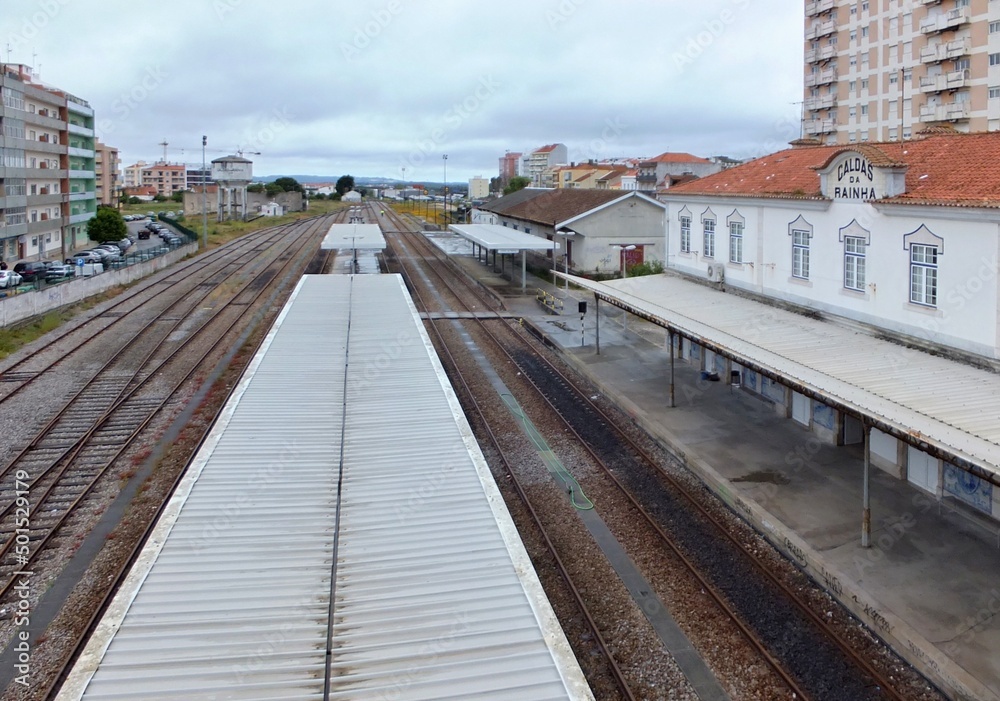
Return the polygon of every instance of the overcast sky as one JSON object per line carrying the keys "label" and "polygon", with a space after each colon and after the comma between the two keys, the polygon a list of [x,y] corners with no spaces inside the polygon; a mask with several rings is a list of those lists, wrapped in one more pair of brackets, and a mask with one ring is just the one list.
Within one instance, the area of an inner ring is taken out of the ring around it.
{"label": "overcast sky", "polygon": [[497,175],[498,159],[507,150],[524,152],[553,141],[566,144],[572,161],[609,157],[654,156],[666,150],[747,158],[777,150],[798,135],[802,91],[803,7],[801,0],[409,0],[335,2],[315,0],[0,0],[4,61],[34,65],[42,81],[87,100],[95,110],[98,138],[118,148],[125,164],[162,159],[165,139],[170,162],[201,163],[201,135],[208,135],[208,160],[241,149],[254,161],[254,175],[292,174],[382,176],[440,182],[446,162],[449,182]]}

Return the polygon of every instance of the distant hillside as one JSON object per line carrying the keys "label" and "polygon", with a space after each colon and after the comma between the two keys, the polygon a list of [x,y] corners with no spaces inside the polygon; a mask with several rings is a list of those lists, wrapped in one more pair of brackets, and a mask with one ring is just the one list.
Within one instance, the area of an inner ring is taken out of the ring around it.
{"label": "distant hillside", "polygon": [[[368,187],[376,185],[387,186],[400,186],[406,184],[419,183],[430,189],[439,189],[443,186],[441,182],[419,181],[414,180],[404,181],[398,179],[361,176],[354,176],[355,184],[361,187]],[[278,174],[280,175],[257,176],[253,177],[254,182],[260,182],[264,183],[271,182],[281,177],[291,177],[301,184],[322,183],[336,183],[341,175],[329,176],[305,175],[290,175]],[[451,182],[447,185],[453,189],[459,186],[463,188],[468,187],[468,182]]]}

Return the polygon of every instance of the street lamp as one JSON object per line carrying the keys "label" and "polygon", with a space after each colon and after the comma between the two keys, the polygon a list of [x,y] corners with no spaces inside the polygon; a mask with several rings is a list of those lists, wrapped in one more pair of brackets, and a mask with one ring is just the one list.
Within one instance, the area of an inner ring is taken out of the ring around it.
{"label": "street lamp", "polygon": [[447,175],[447,163],[448,155],[443,153],[442,160],[443,158],[444,180],[444,225],[447,226],[448,222],[448,198]]}
{"label": "street lamp", "polygon": [[564,255],[564,259],[566,278],[565,290],[568,296],[568,290],[569,282],[568,277],[569,257],[569,236],[575,235],[577,232],[567,228],[561,228],[555,233],[563,235],[565,248]]}

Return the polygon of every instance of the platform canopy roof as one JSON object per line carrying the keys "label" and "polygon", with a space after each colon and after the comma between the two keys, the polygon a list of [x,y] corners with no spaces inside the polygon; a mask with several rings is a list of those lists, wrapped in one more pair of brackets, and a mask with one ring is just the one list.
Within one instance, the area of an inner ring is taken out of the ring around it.
{"label": "platform canopy roof", "polygon": [[348,224],[336,223],[331,225],[321,244],[321,250],[353,249],[358,250],[382,250],[387,246],[379,224]]}
{"label": "platform canopy roof", "polygon": [[553,242],[541,237],[518,231],[499,225],[491,224],[453,225],[448,226],[450,230],[468,240],[483,247],[488,250],[494,250],[501,253],[514,253],[524,250],[553,250],[554,246]]}
{"label": "platform canopy roof", "polygon": [[664,327],[824,403],[854,415],[879,429],[1000,486],[1000,378],[996,373],[891,342],[833,322],[818,320],[669,275],[662,275],[597,282],[555,271],[556,275],[594,293],[596,297]]}

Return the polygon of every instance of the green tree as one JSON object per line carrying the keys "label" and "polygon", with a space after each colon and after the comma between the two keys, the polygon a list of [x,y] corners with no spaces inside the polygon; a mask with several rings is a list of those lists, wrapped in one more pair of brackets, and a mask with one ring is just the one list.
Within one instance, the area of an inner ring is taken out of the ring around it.
{"label": "green tree", "polygon": [[135,196],[130,196],[129,198],[128,196],[127,204],[132,205],[141,204],[142,200],[139,198]]}
{"label": "green tree", "polygon": [[102,208],[97,211],[96,216],[87,221],[87,234],[90,239],[99,243],[116,242],[124,238],[128,232],[126,223],[118,211],[108,208]]}
{"label": "green tree", "polygon": [[275,182],[265,184],[265,191],[268,197],[273,197],[280,193],[285,191],[282,187]]}
{"label": "green tree", "polygon": [[323,193],[315,193],[317,194],[311,196],[311,199],[319,200],[323,200],[327,199],[326,195]]}
{"label": "green tree", "polygon": [[509,181],[503,192],[504,195],[508,195],[523,189],[532,183],[529,178],[522,176],[513,176]]}
{"label": "green tree", "polygon": [[179,203],[183,203],[184,199],[185,191],[177,191],[172,194],[170,199],[174,202]]}
{"label": "green tree", "polygon": [[290,192],[294,191],[297,192],[304,192],[304,187],[293,178],[287,176],[278,178],[274,182],[274,184],[280,187],[281,191]]}
{"label": "green tree", "polygon": [[356,183],[352,175],[343,175],[337,181],[335,187],[337,193],[342,196],[344,194],[354,189]]}
{"label": "green tree", "polygon": [[265,185],[262,183],[253,183],[246,188],[248,192],[256,193],[260,193],[265,191]]}
{"label": "green tree", "polygon": [[154,203],[155,202],[163,202],[167,201],[167,197],[161,194],[156,194],[153,198]]}

